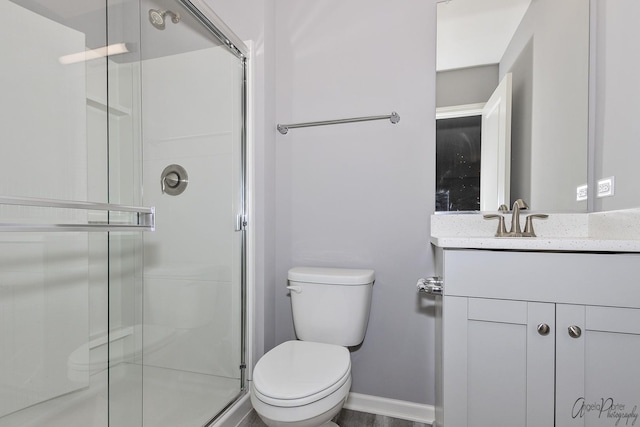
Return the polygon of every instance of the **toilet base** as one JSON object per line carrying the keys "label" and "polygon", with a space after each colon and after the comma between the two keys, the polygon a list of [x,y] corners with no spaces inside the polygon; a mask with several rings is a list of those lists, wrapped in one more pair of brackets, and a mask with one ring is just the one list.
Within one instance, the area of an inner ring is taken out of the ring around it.
{"label": "toilet base", "polygon": [[329,410],[312,418],[303,420],[286,422],[271,419],[260,413],[260,411],[256,408],[254,403],[254,408],[264,423],[269,427],[339,427],[339,425],[331,421],[340,411],[344,403],[344,399],[341,402]]}
{"label": "toilet base", "polygon": [[[276,421],[265,419],[261,417],[259,418],[261,418],[263,422],[269,426],[274,426],[283,427],[293,425],[300,425],[296,423],[295,424],[278,422]],[[332,421],[328,421],[317,427],[340,427],[340,426]]]}
{"label": "toilet base", "polygon": [[[317,417],[310,419],[302,421],[294,422],[285,422],[273,420],[269,419],[258,413],[259,416],[265,424],[269,427],[341,427],[330,419],[337,414],[341,408],[342,404],[340,404],[337,410],[332,410],[333,414],[329,420],[322,423],[322,418],[326,419],[327,414],[323,414]],[[319,420],[322,424],[318,424]]]}

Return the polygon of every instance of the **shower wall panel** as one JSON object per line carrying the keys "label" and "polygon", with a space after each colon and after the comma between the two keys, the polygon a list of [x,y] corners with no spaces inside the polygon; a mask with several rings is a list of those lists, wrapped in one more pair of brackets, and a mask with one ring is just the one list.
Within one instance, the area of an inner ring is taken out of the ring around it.
{"label": "shower wall panel", "polygon": [[[238,372],[240,332],[239,245],[237,234],[234,230],[234,214],[237,210],[238,202],[234,189],[240,187],[237,179],[239,151],[238,122],[233,113],[240,100],[237,89],[240,85],[233,56],[222,48],[217,47],[146,60],[142,63],[144,118],[144,204],[157,206],[156,231],[145,237],[144,295],[145,365],[237,379]],[[172,196],[161,192],[161,171],[170,164],[179,164],[187,170],[190,182],[183,194]],[[152,340],[164,343],[154,346]]]}

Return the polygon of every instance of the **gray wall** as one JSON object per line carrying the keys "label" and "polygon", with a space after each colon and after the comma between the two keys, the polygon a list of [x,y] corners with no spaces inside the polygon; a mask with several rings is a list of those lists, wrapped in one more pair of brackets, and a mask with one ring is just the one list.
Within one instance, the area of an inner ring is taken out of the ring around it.
{"label": "gray wall", "polygon": [[[317,265],[374,268],[377,274],[369,325],[363,345],[352,353],[354,392],[424,403],[434,403],[433,301],[418,297],[415,287],[416,278],[434,273],[429,237],[429,217],[433,210],[435,133],[435,1],[403,0],[402,7],[391,8],[384,0],[318,0],[311,2],[288,0],[258,2],[252,1],[208,0],[213,9],[242,38],[256,41],[255,80],[256,154],[256,213],[253,225],[256,229],[256,357],[283,341],[294,338],[289,297],[285,288],[287,270],[294,265]],[[346,117],[386,114],[396,110],[402,118],[397,126],[386,121],[293,130],[286,137],[275,133],[275,124]]]}
{"label": "gray wall", "polygon": [[595,180],[615,175],[615,196],[595,200],[595,211],[602,211],[618,209],[635,208],[640,207],[640,193],[638,186],[640,175],[638,164],[640,157],[640,122],[637,117],[640,110],[640,87],[638,71],[640,67],[640,56],[635,46],[640,38],[640,28],[637,24],[637,18],[640,14],[640,3],[636,0],[619,0],[613,1],[597,0],[597,37],[596,56],[597,60],[596,79],[596,117],[595,130],[596,134],[595,167]]}
{"label": "gray wall", "polygon": [[436,79],[436,108],[479,103],[484,103],[488,100],[498,84],[498,64],[492,64],[460,69],[441,71],[437,72]]}
{"label": "gray wall", "polygon": [[285,288],[288,268],[299,265],[371,268],[377,271],[370,320],[364,344],[352,353],[353,392],[423,403],[434,403],[434,332],[432,302],[420,299],[415,290],[416,278],[434,273],[429,240],[429,216],[434,211],[435,17],[435,1],[405,0],[393,5],[384,0],[317,0],[310,2],[278,0],[276,4],[276,101],[277,121],[283,123],[386,114],[397,111],[402,119],[396,126],[384,121],[291,130],[287,136],[277,134],[276,145],[276,343],[294,338],[289,297]]}

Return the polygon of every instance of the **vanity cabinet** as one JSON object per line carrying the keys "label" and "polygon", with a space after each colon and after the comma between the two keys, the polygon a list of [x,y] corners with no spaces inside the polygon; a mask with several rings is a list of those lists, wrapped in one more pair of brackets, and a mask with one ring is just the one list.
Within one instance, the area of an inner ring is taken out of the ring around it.
{"label": "vanity cabinet", "polygon": [[436,427],[481,427],[610,426],[639,425],[640,397],[640,256],[636,254],[563,253],[469,250],[450,250],[437,248],[436,252],[439,274],[443,279],[443,297],[437,301],[437,378]]}

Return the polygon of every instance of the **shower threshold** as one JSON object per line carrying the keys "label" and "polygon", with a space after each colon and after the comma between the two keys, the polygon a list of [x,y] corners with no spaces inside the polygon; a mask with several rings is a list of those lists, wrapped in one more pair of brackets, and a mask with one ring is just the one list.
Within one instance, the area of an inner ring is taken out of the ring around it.
{"label": "shower threshold", "polygon": [[[91,375],[89,387],[38,404],[0,418],[0,427],[35,427],[45,425],[49,427],[67,427],[71,426],[98,427],[116,426],[121,427],[134,427],[174,425],[200,427],[204,425],[220,411],[236,398],[240,391],[240,379],[125,363],[110,368],[109,388],[112,402],[107,401],[107,370]],[[144,386],[140,386],[144,377]],[[0,389],[0,397],[4,394]]]}

